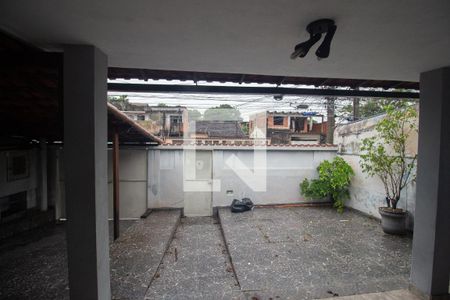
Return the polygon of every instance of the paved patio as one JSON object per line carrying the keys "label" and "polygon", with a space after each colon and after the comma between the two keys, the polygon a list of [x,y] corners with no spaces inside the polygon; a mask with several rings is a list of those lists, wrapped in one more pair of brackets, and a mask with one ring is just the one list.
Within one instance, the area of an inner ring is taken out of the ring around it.
{"label": "paved patio", "polygon": [[377,221],[351,211],[339,215],[333,208],[257,208],[253,211],[240,214],[232,214],[229,209],[219,209],[219,214],[224,234],[241,289],[248,296],[254,296],[260,299],[308,299],[368,293],[407,288],[410,268],[411,238],[384,235]]}
{"label": "paved patio", "polygon": [[159,211],[151,213],[146,219],[137,221],[114,242],[110,246],[111,268],[111,287],[113,299],[143,299],[150,283],[165,253],[171,242],[174,233],[179,223],[181,212],[177,210]]}
{"label": "paved patio", "polygon": [[423,300],[422,298],[405,289],[401,290],[397,290],[379,293],[373,293],[361,295],[338,297],[329,298],[329,300]]}
{"label": "paved patio", "polygon": [[[122,236],[111,245],[111,283],[113,299],[308,299],[369,293],[406,288],[408,284],[411,243],[411,237],[396,237],[383,234],[377,221],[351,211],[339,215],[332,208],[257,208],[253,211],[240,214],[232,214],[227,207],[219,210],[219,218],[180,218],[180,211],[155,211],[145,220],[121,222]],[[3,242],[0,246],[0,299],[32,298],[37,299],[68,299],[66,252],[64,225],[37,231]],[[378,298],[384,295],[374,294]]]}
{"label": "paved patio", "polygon": [[216,219],[208,217],[201,217],[197,218],[182,218],[181,223],[156,275],[150,286],[145,299],[231,299],[240,296],[239,289],[222,236],[220,226]]}

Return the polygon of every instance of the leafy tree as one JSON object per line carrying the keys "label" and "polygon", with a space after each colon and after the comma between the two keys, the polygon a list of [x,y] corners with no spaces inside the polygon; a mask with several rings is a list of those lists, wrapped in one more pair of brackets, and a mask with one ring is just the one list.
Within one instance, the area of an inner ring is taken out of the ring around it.
{"label": "leafy tree", "polygon": [[188,112],[188,116],[189,120],[198,121],[196,120],[201,120],[202,116],[202,115],[198,110],[194,109],[195,110],[189,110]]}
{"label": "leafy tree", "polygon": [[415,169],[417,154],[412,158],[408,158],[407,147],[406,148],[408,139],[413,132],[417,132],[417,112],[414,106],[409,106],[405,104],[401,107],[390,104],[383,109],[386,111],[386,117],[379,122],[375,127],[377,134],[372,137],[363,139],[361,144],[360,165],[363,171],[370,176],[378,176],[381,180],[385,189],[387,206],[396,209],[402,189],[415,179]]}
{"label": "leafy tree", "polygon": [[249,134],[249,123],[247,122],[241,122],[241,124],[240,125],[242,130],[244,134],[248,136]]}
{"label": "leafy tree", "polygon": [[[366,118],[381,114],[386,112],[386,107],[389,105],[399,108],[403,107],[405,104],[410,105],[414,104],[414,102],[405,102],[404,100],[390,99],[370,99],[366,100],[361,100],[359,110],[360,118]],[[353,115],[353,104],[348,104],[350,105],[346,105],[340,109],[339,113],[343,116],[349,117]]]}
{"label": "leafy tree", "polygon": [[318,166],[317,170],[320,178],[309,180],[306,177],[300,185],[301,190],[301,194],[307,198],[314,199],[318,199],[328,197],[333,201],[333,205],[339,213],[343,212],[345,201],[351,196],[348,189],[352,178],[354,174],[354,172],[351,167],[342,157],[335,157],[332,162],[325,160]]}
{"label": "leafy tree", "polygon": [[157,106],[160,107],[167,107],[168,105],[164,103],[158,103]]}
{"label": "leafy tree", "polygon": [[122,111],[128,110],[130,106],[129,99],[128,101],[127,95],[122,95],[118,96],[109,96],[108,98],[108,102],[115,106],[118,109]]}
{"label": "leafy tree", "polygon": [[223,121],[230,120],[240,121],[242,120],[241,115],[239,110],[232,106],[227,104],[222,104],[219,106],[213,107],[206,110],[203,117],[204,120],[225,120]]}

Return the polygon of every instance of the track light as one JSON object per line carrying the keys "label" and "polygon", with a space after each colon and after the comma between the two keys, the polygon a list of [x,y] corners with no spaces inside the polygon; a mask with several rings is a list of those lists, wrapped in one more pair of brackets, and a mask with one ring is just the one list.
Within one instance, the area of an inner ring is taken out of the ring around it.
{"label": "track light", "polygon": [[332,40],[337,28],[334,24],[333,26],[330,26],[327,33],[326,34],[322,43],[316,51],[315,53],[318,58],[326,58],[329,56],[331,43]]}
{"label": "track light", "polygon": [[315,35],[311,35],[309,40],[306,41],[302,43],[297,44],[295,47],[294,51],[291,55],[291,59],[295,59],[297,57],[305,57],[306,55],[309,51],[312,46],[320,40],[321,36],[321,34],[317,34]]}
{"label": "track light", "polygon": [[294,51],[291,55],[291,59],[294,59],[298,57],[304,57],[309,51],[311,47],[321,39],[322,34],[326,34],[324,39],[322,43],[317,50],[316,54],[319,59],[327,58],[329,56],[331,43],[332,40],[337,28],[333,20],[329,19],[320,19],[309,24],[306,29],[310,36],[310,37],[307,41],[300,43],[295,46]]}

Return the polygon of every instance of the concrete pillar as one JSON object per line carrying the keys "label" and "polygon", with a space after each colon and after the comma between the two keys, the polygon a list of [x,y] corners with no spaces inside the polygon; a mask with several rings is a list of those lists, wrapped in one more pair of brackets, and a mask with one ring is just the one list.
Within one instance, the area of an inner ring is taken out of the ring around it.
{"label": "concrete pillar", "polygon": [[48,194],[47,173],[47,144],[45,139],[41,139],[40,142],[40,186],[39,184],[40,192],[40,207],[41,211],[47,211],[48,207]]}
{"label": "concrete pillar", "polygon": [[49,180],[51,187],[51,197],[48,199],[51,199],[50,203],[54,204],[55,212],[55,219],[58,220],[64,216],[62,204],[62,197],[60,175],[60,151],[59,146],[52,147],[51,164],[51,171],[49,175]]}
{"label": "concrete pillar", "polygon": [[116,128],[114,129],[113,148],[113,213],[114,219],[113,217],[114,229],[114,241],[118,238],[120,234],[120,186],[119,165],[120,167],[119,158],[119,136],[118,129]]}
{"label": "concrete pillar", "polygon": [[110,290],[108,216],[107,173],[107,56],[93,46],[82,46],[74,45],[65,47],[64,52],[64,156],[65,190],[67,225],[67,237],[70,299],[111,299]]}
{"label": "concrete pillar", "polygon": [[427,299],[448,299],[450,264],[450,240],[449,236],[450,228],[450,171],[450,68],[442,68],[421,74],[420,83],[421,97],[420,101],[419,128],[418,162],[415,217],[411,277],[412,289],[425,295]]}

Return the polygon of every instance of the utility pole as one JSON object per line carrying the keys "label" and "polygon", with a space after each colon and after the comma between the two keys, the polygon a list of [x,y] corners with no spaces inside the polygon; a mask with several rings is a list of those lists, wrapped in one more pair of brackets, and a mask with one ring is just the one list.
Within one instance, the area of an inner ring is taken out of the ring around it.
{"label": "utility pole", "polygon": [[[353,121],[356,121],[360,119],[360,98],[356,97],[357,98],[353,98]],[[359,87],[357,87],[356,90],[359,90]]]}
{"label": "utility pole", "polygon": [[328,97],[326,98],[327,102],[327,130],[326,143],[329,144],[333,144],[334,139],[333,137],[334,133],[335,121],[335,103],[336,97]]}
{"label": "utility pole", "polygon": [[354,98],[353,101],[353,121],[356,121],[360,119],[360,99],[358,98]]}

